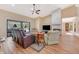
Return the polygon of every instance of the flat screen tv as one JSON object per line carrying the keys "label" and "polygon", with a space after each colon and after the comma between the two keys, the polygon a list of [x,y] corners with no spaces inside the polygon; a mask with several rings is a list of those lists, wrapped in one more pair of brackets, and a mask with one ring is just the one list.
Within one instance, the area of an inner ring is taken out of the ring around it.
{"label": "flat screen tv", "polygon": [[43,30],[50,30],[50,25],[43,25]]}

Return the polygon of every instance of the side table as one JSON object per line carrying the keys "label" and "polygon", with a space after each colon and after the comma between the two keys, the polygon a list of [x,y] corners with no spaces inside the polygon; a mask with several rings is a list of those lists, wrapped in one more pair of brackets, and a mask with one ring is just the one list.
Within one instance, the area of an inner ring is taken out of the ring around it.
{"label": "side table", "polygon": [[37,33],[36,34],[36,40],[35,40],[38,45],[41,43],[44,44],[44,33],[40,32],[39,32]]}

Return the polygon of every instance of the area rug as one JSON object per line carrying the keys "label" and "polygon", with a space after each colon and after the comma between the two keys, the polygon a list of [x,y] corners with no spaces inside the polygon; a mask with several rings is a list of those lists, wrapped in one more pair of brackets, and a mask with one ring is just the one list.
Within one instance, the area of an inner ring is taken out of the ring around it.
{"label": "area rug", "polygon": [[43,49],[45,45],[43,44],[39,44],[39,45],[35,43],[31,45],[31,49],[32,47],[35,51],[39,52]]}

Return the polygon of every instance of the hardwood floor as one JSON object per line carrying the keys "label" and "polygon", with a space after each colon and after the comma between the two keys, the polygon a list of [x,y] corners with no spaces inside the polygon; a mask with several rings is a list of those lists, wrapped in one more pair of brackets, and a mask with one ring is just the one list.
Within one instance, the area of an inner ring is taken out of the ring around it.
{"label": "hardwood floor", "polygon": [[25,49],[24,49],[10,39],[5,39],[7,40],[1,43],[0,52],[2,54],[78,54],[79,52],[79,38],[74,36],[68,35],[64,35],[62,36],[61,36],[59,40],[60,40],[59,44],[55,45],[47,45],[39,52],[36,51],[30,47],[29,47]]}

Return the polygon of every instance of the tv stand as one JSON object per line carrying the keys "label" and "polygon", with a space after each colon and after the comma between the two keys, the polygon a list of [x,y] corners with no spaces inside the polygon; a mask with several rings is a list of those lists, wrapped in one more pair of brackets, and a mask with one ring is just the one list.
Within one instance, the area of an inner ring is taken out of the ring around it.
{"label": "tv stand", "polygon": [[43,32],[48,33],[49,30],[43,30]]}
{"label": "tv stand", "polygon": [[45,31],[45,33],[48,33],[48,31]]}

